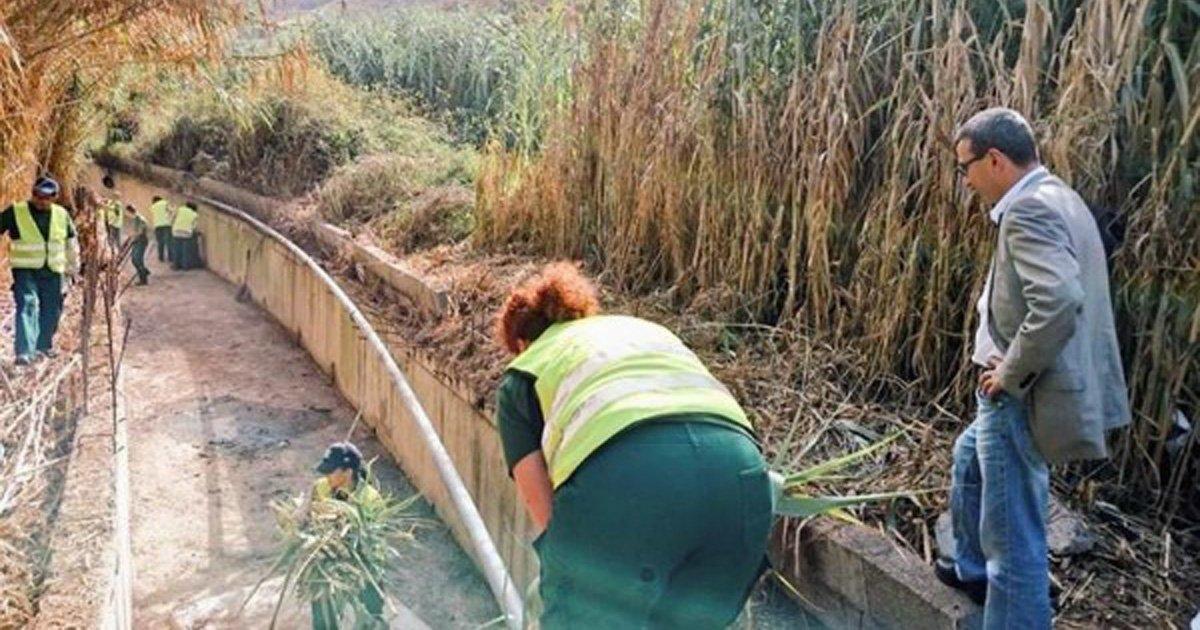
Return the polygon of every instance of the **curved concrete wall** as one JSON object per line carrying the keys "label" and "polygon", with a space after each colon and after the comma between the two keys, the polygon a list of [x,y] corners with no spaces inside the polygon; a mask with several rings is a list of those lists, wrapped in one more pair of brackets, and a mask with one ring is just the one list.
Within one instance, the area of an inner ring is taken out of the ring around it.
{"label": "curved concrete wall", "polygon": [[[388,381],[340,305],[316,279],[284,249],[242,221],[202,207],[199,222],[208,267],[232,283],[246,286],[250,296],[296,336],[380,437],[413,482],[449,524],[465,550],[471,548],[443,492],[431,462],[412,436],[406,411],[386,385]],[[981,611],[964,596],[939,584],[926,564],[871,529],[818,518],[810,523],[779,523],[772,540],[772,564],[800,592],[799,602],[806,610],[833,628],[970,628],[979,624]],[[434,422],[515,580],[524,589],[537,573],[537,560],[529,544],[532,529],[505,469],[500,444],[492,419],[473,404],[470,391],[437,368],[438,361],[403,344],[391,343],[391,350]],[[354,242],[344,231],[330,225],[317,225],[315,234],[324,246],[348,251],[376,281],[386,283],[433,313],[443,297],[394,265],[386,254]],[[245,209],[265,218],[278,213],[279,202],[203,178],[192,185],[196,192]],[[169,187],[179,187],[184,180],[179,172],[152,165],[108,158],[104,164]]]}

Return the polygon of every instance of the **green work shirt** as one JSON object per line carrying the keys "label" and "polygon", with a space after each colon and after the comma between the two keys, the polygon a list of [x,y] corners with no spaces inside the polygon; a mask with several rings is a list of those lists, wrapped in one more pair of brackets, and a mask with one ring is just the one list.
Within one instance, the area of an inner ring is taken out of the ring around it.
{"label": "green work shirt", "polygon": [[[545,424],[535,388],[536,379],[532,376],[515,370],[508,370],[503,374],[497,393],[497,422],[509,476],[516,463],[533,451],[541,449],[541,440]],[[647,417],[646,420],[677,422],[688,422],[719,423],[755,438],[739,426],[725,419],[702,413],[690,413]]]}
{"label": "green work shirt", "polygon": [[[6,233],[12,240],[17,240],[20,236],[13,208],[11,204],[0,213],[0,233]],[[51,212],[38,210],[30,203],[30,213],[44,239],[49,231]],[[69,221],[67,231],[67,239],[76,237],[73,225]]]}

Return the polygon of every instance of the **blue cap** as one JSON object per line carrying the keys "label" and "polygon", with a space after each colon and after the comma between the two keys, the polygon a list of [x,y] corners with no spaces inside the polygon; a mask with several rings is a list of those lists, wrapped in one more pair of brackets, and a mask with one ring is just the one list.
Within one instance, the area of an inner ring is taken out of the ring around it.
{"label": "blue cap", "polygon": [[59,191],[59,184],[53,179],[49,177],[39,177],[36,181],[33,187],[34,194],[46,197],[53,197],[58,195]]}
{"label": "blue cap", "polygon": [[361,469],[362,456],[360,451],[352,444],[348,442],[338,442],[329,446],[316,468],[317,472],[327,474],[339,469],[351,469],[357,472]]}

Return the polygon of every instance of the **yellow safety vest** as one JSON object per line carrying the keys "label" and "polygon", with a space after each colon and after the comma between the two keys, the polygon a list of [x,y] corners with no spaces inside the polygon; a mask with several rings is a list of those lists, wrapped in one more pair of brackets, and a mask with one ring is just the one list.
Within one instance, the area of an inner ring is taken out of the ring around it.
{"label": "yellow safety vest", "polygon": [[117,228],[123,227],[124,221],[124,206],[119,200],[109,200],[106,204],[106,216],[108,225]]}
{"label": "yellow safety vest", "polygon": [[562,485],[588,456],[623,430],[639,422],[668,415],[697,413],[715,417],[753,433],[753,427],[742,408],[721,382],[712,376],[696,355],[665,327],[642,319],[625,316],[594,316],[552,325],[507,367],[535,377],[535,388],[545,422],[541,444],[554,488]]}
{"label": "yellow safety vest", "polygon": [[155,227],[171,227],[172,221],[168,202],[164,198],[152,204],[150,208]]}
{"label": "yellow safety vest", "polygon": [[197,213],[186,206],[180,206],[176,212],[172,228],[173,237],[187,238],[193,235],[196,222]]}
{"label": "yellow safety vest", "polygon": [[64,207],[52,203],[48,240],[42,235],[33,217],[28,202],[18,202],[13,205],[13,211],[20,237],[12,242],[10,252],[10,262],[12,267],[18,269],[40,269],[48,266],[52,272],[61,274],[65,272],[67,259],[66,248],[68,228],[71,223],[69,215]]}
{"label": "yellow safety vest", "polygon": [[[376,506],[384,501],[378,491],[365,479],[356,480],[355,490],[349,495],[349,500],[361,505]],[[322,477],[313,484],[312,495],[314,500],[329,500],[335,498],[327,477]]]}

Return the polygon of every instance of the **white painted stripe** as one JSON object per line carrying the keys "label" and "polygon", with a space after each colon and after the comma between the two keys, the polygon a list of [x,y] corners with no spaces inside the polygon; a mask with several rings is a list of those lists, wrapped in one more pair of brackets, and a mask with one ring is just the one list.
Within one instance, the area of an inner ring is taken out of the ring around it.
{"label": "white painted stripe", "polygon": [[562,428],[562,437],[558,445],[559,451],[586,425],[591,418],[608,405],[627,396],[644,393],[664,393],[684,389],[716,389],[729,394],[727,388],[719,381],[710,375],[701,373],[686,373],[655,376],[647,376],[618,379],[604,385],[579,406]]}
{"label": "white painted stripe", "polygon": [[560,382],[546,420],[556,418],[574,390],[586,380],[614,362],[640,355],[663,354],[683,358],[695,358],[694,354],[679,341],[664,342],[660,340],[649,341],[641,339],[619,339],[611,341],[611,345],[595,351],[584,361],[571,370]]}

